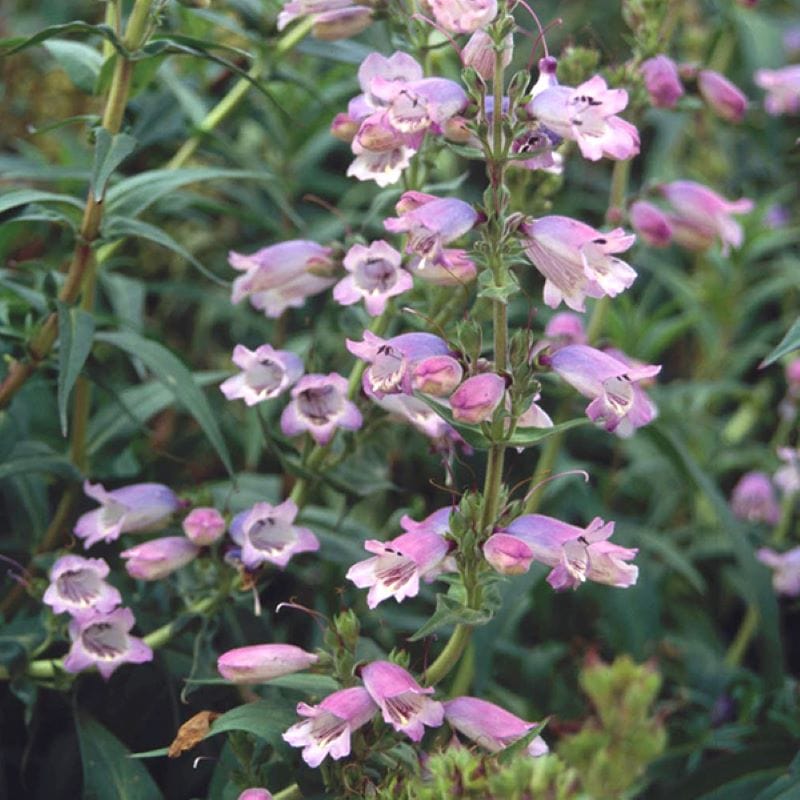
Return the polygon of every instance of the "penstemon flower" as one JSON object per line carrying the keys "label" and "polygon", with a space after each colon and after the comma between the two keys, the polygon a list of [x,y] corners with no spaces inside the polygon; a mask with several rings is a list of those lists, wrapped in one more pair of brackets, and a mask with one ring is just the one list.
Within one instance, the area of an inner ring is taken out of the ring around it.
{"label": "penstemon flower", "polygon": [[776,593],[792,597],[800,596],[800,547],[795,547],[783,553],[779,553],[769,548],[760,548],[756,554],[758,560],[773,570],[772,583]]}
{"label": "penstemon flower", "polygon": [[699,92],[709,106],[718,116],[727,121],[737,123],[743,120],[747,107],[747,98],[738,87],[722,75],[715,71],[706,69],[699,72],[697,79]]}
{"label": "penstemon flower", "polygon": [[342,305],[351,305],[363,299],[367,312],[374,317],[383,313],[390,298],[410,290],[413,286],[413,279],[410,273],[401,267],[401,254],[382,239],[367,246],[357,244],[350,248],[344,259],[343,265],[349,274],[333,287],[333,298]]}
{"label": "penstemon flower", "polygon": [[661,369],[660,365],[632,364],[608,353],[583,345],[568,345],[557,350],[550,356],[544,355],[541,360],[548,365],[564,380],[584,396],[592,399],[585,412],[592,421],[602,423],[606,430],[624,437],[630,436],[634,429],[649,423],[657,415],[657,409],[638,384],[658,374]]}
{"label": "penstemon flower", "polygon": [[[491,752],[498,752],[522,737],[538,724],[525,721],[495,704],[473,697],[461,696],[444,703],[445,719],[452,728]],[[529,756],[537,757],[546,754],[550,749],[540,736],[535,736],[525,749]]]}
{"label": "penstemon flower", "polygon": [[631,225],[644,242],[654,247],[666,247],[671,243],[673,236],[673,227],[668,215],[655,205],[647,201],[637,201],[632,204],[629,214]]}
{"label": "penstemon flower", "polygon": [[414,741],[420,741],[424,734],[424,726],[439,727],[444,721],[444,709],[441,703],[428,697],[434,692],[434,688],[422,688],[407,671],[400,666],[387,661],[377,661],[364,666],[361,675],[365,687],[382,712],[384,721],[398,731],[404,733]]}
{"label": "penstemon flower", "polygon": [[495,410],[503,400],[506,388],[505,380],[495,373],[484,373],[469,378],[459,385],[450,397],[449,402],[454,418],[459,421],[474,424],[486,421],[492,418]]}
{"label": "penstemon flower", "polygon": [[604,233],[576,220],[561,216],[546,216],[538,219],[527,219],[520,227],[526,255],[545,278],[544,303],[555,309],[562,301],[575,311],[585,311],[585,297],[616,296],[632,284],[637,273],[625,262],[613,255],[629,249],[636,238],[619,228]]}
{"label": "penstemon flower", "polygon": [[679,100],[685,93],[675,62],[666,55],[661,54],[644,61],[641,66],[641,72],[652,104],[657,107],[664,108],[674,108]]}
{"label": "penstemon flower", "polygon": [[501,573],[517,574],[526,572],[534,559],[553,568],[546,579],[555,590],[575,588],[587,580],[624,588],[634,585],[638,577],[638,567],[627,563],[639,552],[634,548],[625,548],[607,541],[613,533],[615,523],[596,518],[584,529],[540,514],[520,516],[505,528],[493,534],[484,545],[484,554],[490,564]]}
{"label": "penstemon flower", "polygon": [[459,34],[470,33],[486,26],[494,20],[498,12],[498,5],[497,0],[428,0],[436,22],[448,31]]}
{"label": "penstemon flower", "polygon": [[771,479],[766,473],[755,471],[746,473],[737,483],[733,490],[731,498],[731,508],[734,514],[739,518],[753,522],[764,522],[775,526],[779,522],[781,514],[780,506],[776,497],[775,487]]}
{"label": "penstemon flower", "polygon": [[314,374],[307,375],[300,379],[291,392],[292,400],[284,410],[280,421],[281,429],[286,436],[295,436],[307,431],[319,445],[325,445],[329,443],[338,427],[347,430],[356,430],[361,427],[363,420],[361,413],[353,402],[347,399],[347,380],[337,373],[329,373],[328,375]]}
{"label": "penstemon flower", "polygon": [[370,589],[367,598],[368,608],[373,609],[384,600],[392,596],[398,603],[408,597],[414,597],[418,594],[420,579],[430,582],[442,571],[442,564],[449,549],[447,541],[437,532],[419,528],[388,541],[366,540],[364,548],[376,556],[354,564],[345,576],[358,587]]}
{"label": "penstemon flower", "polygon": [[101,484],[95,484],[85,481],[83,485],[84,493],[101,504],[100,508],[83,514],[76,523],[74,533],[79,538],[83,539],[86,550],[98,541],[112,542],[123,533],[155,530],[165,525],[168,519],[181,505],[176,495],[167,487],[161,484],[151,483],[136,484],[107,492]]}
{"label": "penstemon flower", "polygon": [[226,679],[238,684],[254,684],[263,683],[278,677],[304,670],[316,663],[319,657],[296,646],[287,644],[263,644],[242,647],[227,651],[218,657],[217,664],[218,672]]}
{"label": "penstemon flower", "polygon": [[237,800],[273,800],[273,796],[267,789],[259,787],[253,787],[245,790],[238,796]]}
{"label": "penstemon flower", "polygon": [[77,673],[95,666],[104,679],[108,679],[123,663],[143,663],[153,659],[153,651],[143,640],[128,634],[135,622],[133,613],[127,608],[118,608],[110,612],[93,614],[74,618],[69,626],[69,633],[72,640],[72,646],[64,661],[64,668],[67,672]]}
{"label": "penstemon flower", "polygon": [[255,308],[263,311],[267,317],[278,317],[288,308],[302,307],[307,297],[328,289],[336,280],[328,275],[332,271],[331,249],[307,240],[291,240],[263,248],[250,255],[244,255],[231,250],[228,257],[230,266],[245,273],[233,281],[231,302],[235,304],[248,297]]}
{"label": "penstemon flower", "polygon": [[249,407],[276,397],[287,391],[302,376],[304,369],[302,361],[298,356],[288,351],[277,351],[267,343],[252,351],[243,345],[239,344],[234,347],[232,361],[243,371],[220,384],[220,389],[228,400],[242,398]]}
{"label": "penstemon flower", "polygon": [[303,748],[302,757],[311,768],[317,767],[329,755],[334,761],[350,755],[352,733],[370,721],[379,708],[364,687],[353,687],[334,692],[316,706],[310,706],[302,702],[297,705],[297,713],[306,719],[294,725],[283,733],[283,739],[293,746]]}
{"label": "penstemon flower", "polygon": [[208,546],[219,540],[223,536],[227,526],[225,520],[217,509],[209,507],[194,508],[182,522],[182,527],[187,538],[197,545]]}
{"label": "penstemon flower", "polygon": [[257,503],[250,509],[236,515],[231,522],[230,531],[231,538],[241,547],[241,562],[249,569],[255,569],[267,561],[283,569],[295,554],[319,550],[319,541],[309,529],[293,525],[298,512],[297,505],[291,500],[287,500],[277,506],[264,502]]}
{"label": "penstemon flower", "polygon": [[135,578],[146,581],[159,580],[167,576],[186,565],[196,558],[200,551],[199,547],[186,537],[180,536],[158,538],[123,551],[120,555],[126,562],[125,566],[128,574]]}
{"label": "penstemon flower", "polygon": [[746,198],[735,201],[728,201],[706,186],[692,181],[682,180],[665,184],[660,187],[661,192],[670,204],[673,212],[669,216],[675,242],[694,251],[709,248],[717,237],[722,242],[722,255],[727,255],[731,247],[738,248],[742,245],[743,235],[741,226],[732,219],[732,214],[745,214],[753,209],[753,202]]}
{"label": "penstemon flower", "polygon": [[570,312],[560,312],[553,315],[545,326],[545,336],[551,341],[551,348],[574,344],[587,344],[587,338],[583,320],[580,315]]}
{"label": "penstemon flower", "polygon": [[756,71],[753,78],[756,85],[765,90],[767,94],[764,100],[764,106],[768,114],[775,116],[785,114],[793,114],[800,111],[800,63],[775,70],[761,69]]}
{"label": "penstemon flower", "polygon": [[535,94],[527,107],[528,112],[544,126],[563,138],[576,141],[583,157],[593,161],[606,157],[625,161],[639,153],[639,135],[635,127],[616,115],[628,105],[628,93],[622,89],[609,89],[604,79],[597,75],[575,88],[558,85],[552,85]]}
{"label": "penstemon flower", "polygon": [[43,602],[51,607],[56,614],[68,613],[74,616],[94,612],[109,612],[122,602],[120,592],[104,580],[108,576],[110,569],[105,560],[98,558],[89,559],[73,555],[67,555],[59,558],[53,565],[49,573],[50,583],[43,596]]}

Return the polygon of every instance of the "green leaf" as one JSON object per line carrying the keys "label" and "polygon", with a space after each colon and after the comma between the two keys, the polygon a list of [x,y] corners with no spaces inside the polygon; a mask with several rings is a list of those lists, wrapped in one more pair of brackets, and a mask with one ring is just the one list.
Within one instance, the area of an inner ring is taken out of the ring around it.
{"label": "green leaf", "polygon": [[[325,695],[340,689],[340,684],[330,676],[298,673],[271,679],[264,684],[271,687],[287,689],[310,694]],[[185,683],[193,685],[235,685],[235,682],[229,681],[223,678],[203,678],[199,679],[185,679]]]}
{"label": "green leaf", "polygon": [[145,767],[130,757],[130,753],[120,741],[101,725],[88,715],[82,712],[77,715],[76,720],[84,779],[83,800],[159,800],[163,796]]}
{"label": "green leaf", "polygon": [[92,348],[95,325],[92,315],[76,307],[68,307],[59,302],[58,309],[59,366],[57,393],[57,402],[62,435],[67,436],[67,407],[70,393]]}
{"label": "green leaf", "polygon": [[103,224],[102,231],[105,238],[114,239],[129,236],[146,239],[174,252],[194,265],[203,275],[216,284],[227,288],[230,284],[217,276],[206,267],[187,250],[162,229],[156,226],[137,219],[130,219],[117,216],[106,218]]}
{"label": "green leaf", "polygon": [[754,800],[791,800],[796,797],[800,796],[800,755],[797,755],[788,766],[788,773],[783,775],[764,789],[756,796]]}
{"label": "green leaf", "polygon": [[270,181],[274,179],[274,175],[266,171],[252,172],[254,171],[217,168],[189,168],[176,170],[166,169],[150,170],[122,180],[107,191],[106,200],[108,212],[123,217],[135,217],[159,199],[188,184],[219,179]]}
{"label": "green leaf", "polygon": [[765,359],[760,363],[759,368],[767,367],[785,355],[800,348],[800,317],[794,323],[781,341]]}
{"label": "green leaf", "polygon": [[526,447],[534,445],[554,435],[559,434],[571,429],[584,426],[592,423],[589,419],[584,417],[566,421],[552,426],[548,428],[517,428],[514,433],[506,442],[508,446],[519,447]]}
{"label": "green leaf", "polygon": [[53,473],[76,481],[81,477],[73,464],[64,456],[57,453],[42,443],[30,441],[31,442],[19,442],[14,448],[12,452],[0,465],[0,480],[25,473]]}
{"label": "green leaf", "polygon": [[133,753],[129,754],[129,758],[136,759],[143,759],[160,757],[164,757],[168,755],[169,749],[168,747],[161,747],[153,750]]}
{"label": "green leaf", "polygon": [[92,93],[96,80],[103,62],[103,57],[96,49],[82,42],[54,38],[45,42],[44,46],[64,70],[74,85],[81,90],[88,93]]}
{"label": "green leaf", "polygon": [[113,136],[104,128],[100,127],[96,131],[94,158],[90,184],[91,189],[97,202],[103,201],[106,184],[115,170],[135,149],[137,141],[134,137],[124,133],[119,133]]}
{"label": "green leaf", "polygon": [[82,21],[75,21],[45,28],[30,36],[19,36],[0,40],[0,57],[4,57],[36,45],[65,33],[79,32],[99,35],[109,41],[120,54],[126,54],[126,50],[111,27],[104,25],[91,25]]}
{"label": "green leaf", "polygon": [[276,746],[282,743],[281,734],[289,727],[297,721],[296,715],[290,707],[282,707],[271,701],[256,701],[235,708],[219,717],[212,723],[210,731],[206,737],[233,731],[244,731],[265,740]]}
{"label": "green leaf", "polygon": [[45,203],[49,202],[58,203],[66,203],[82,209],[84,205],[82,201],[72,196],[50,192],[32,189],[22,189],[13,191],[0,195],[0,214],[11,209],[33,203]]}
{"label": "green leaf", "polygon": [[471,626],[477,626],[485,624],[491,620],[493,616],[491,611],[484,609],[480,610],[470,609],[457,600],[446,595],[438,594],[436,598],[436,608],[432,616],[416,631],[409,637],[408,641],[414,642],[426,637],[440,628],[457,624],[465,624]]}
{"label": "green leaf", "polygon": [[163,346],[155,341],[146,339],[132,332],[98,333],[95,338],[119,348],[142,361],[185,407],[198,423],[215,449],[229,474],[233,475],[233,468],[229,453],[213,412],[205,396],[195,383],[192,374],[178,358]]}

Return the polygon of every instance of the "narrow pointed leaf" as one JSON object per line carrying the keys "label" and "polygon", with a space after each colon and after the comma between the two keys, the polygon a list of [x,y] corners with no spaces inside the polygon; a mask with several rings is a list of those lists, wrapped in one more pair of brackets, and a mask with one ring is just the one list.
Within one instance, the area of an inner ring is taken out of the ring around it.
{"label": "narrow pointed leaf", "polygon": [[95,325],[93,317],[88,313],[77,307],[68,307],[59,302],[58,311],[59,358],[59,368],[57,388],[57,403],[62,435],[67,436],[67,411],[69,396],[92,347]]}
{"label": "narrow pointed leaf", "polygon": [[96,201],[101,202],[104,196],[106,184],[115,170],[135,149],[137,141],[134,137],[124,133],[119,133],[112,136],[105,128],[100,127],[96,132],[94,159],[90,185]]}
{"label": "narrow pointed leaf", "polygon": [[800,348],[800,317],[794,323],[781,341],[761,363],[758,367],[763,368],[768,366],[784,356]]}

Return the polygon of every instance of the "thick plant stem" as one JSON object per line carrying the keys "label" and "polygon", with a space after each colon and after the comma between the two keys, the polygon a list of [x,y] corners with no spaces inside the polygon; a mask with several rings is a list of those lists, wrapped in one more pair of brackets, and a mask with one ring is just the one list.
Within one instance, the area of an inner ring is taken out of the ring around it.
{"label": "thick plant stem", "polygon": [[429,666],[424,675],[423,682],[428,686],[433,686],[442,680],[458,663],[470,639],[471,633],[471,628],[463,624],[457,624],[445,647],[433,663]]}
{"label": "thick plant stem", "polygon": [[301,800],[304,796],[300,788],[297,784],[293,784],[273,795],[273,800]]}

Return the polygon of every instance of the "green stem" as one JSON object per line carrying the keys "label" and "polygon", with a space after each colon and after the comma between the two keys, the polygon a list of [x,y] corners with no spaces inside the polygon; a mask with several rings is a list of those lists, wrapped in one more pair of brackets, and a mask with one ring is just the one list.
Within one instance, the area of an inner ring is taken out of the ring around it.
{"label": "green stem", "polygon": [[427,669],[423,678],[423,683],[428,686],[433,686],[442,680],[458,662],[470,639],[472,629],[468,625],[458,624],[444,648],[439,655]]}
{"label": "green stem", "polygon": [[789,492],[784,495],[781,504],[781,515],[779,521],[772,534],[771,540],[774,545],[779,545],[783,543],[788,533],[792,521],[796,498],[795,493]]}
{"label": "green stem", "polygon": [[726,654],[724,660],[726,665],[735,667],[740,665],[751,641],[757,630],[759,619],[759,612],[755,606],[749,606],[737,633]]}
{"label": "green stem", "polygon": [[302,800],[304,796],[302,792],[297,784],[293,784],[273,795],[274,800]]}

